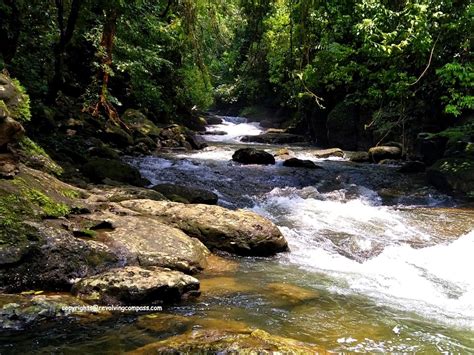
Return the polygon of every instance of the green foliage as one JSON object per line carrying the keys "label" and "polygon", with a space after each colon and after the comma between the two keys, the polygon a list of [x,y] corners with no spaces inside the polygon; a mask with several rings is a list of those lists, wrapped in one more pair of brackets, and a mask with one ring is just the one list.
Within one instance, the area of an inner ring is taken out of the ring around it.
{"label": "green foliage", "polygon": [[472,95],[474,84],[474,65],[472,62],[463,64],[456,62],[451,62],[436,71],[442,82],[448,93],[441,98],[446,105],[444,111],[457,117],[465,110],[470,110],[474,109],[474,96]]}

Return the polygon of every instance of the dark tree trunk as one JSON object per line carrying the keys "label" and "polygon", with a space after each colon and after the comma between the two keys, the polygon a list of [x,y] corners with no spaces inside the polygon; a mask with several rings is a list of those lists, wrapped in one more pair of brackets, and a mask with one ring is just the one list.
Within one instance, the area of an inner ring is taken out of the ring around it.
{"label": "dark tree trunk", "polygon": [[4,4],[10,9],[9,14],[0,12],[1,22],[5,21],[8,25],[7,26],[7,30],[0,31],[0,52],[3,58],[5,65],[8,66],[12,61],[17,51],[21,30],[22,28],[21,13],[17,0],[4,0]]}
{"label": "dark tree trunk", "polygon": [[58,26],[60,31],[60,37],[59,41],[54,48],[54,75],[49,85],[48,92],[48,102],[52,103],[55,101],[57,94],[61,89],[64,83],[63,74],[63,70],[64,54],[66,47],[71,41],[79,14],[82,0],[72,0],[71,7],[66,26],[64,19],[65,12],[63,0],[55,0],[57,11]]}

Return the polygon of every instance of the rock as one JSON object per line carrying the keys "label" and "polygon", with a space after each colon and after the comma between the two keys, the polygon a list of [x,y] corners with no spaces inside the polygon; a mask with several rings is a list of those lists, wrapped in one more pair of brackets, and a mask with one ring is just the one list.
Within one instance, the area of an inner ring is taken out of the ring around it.
{"label": "rock", "polygon": [[86,303],[70,295],[64,294],[50,294],[46,295],[40,294],[36,295],[0,294],[0,329],[5,330],[25,330],[34,326],[49,322],[57,324],[58,321],[65,321],[69,322],[74,321],[82,323],[92,320],[101,320],[109,317],[110,313],[102,311],[94,313],[90,312],[81,312],[77,310],[65,311],[70,307],[87,307]]}
{"label": "rock", "polygon": [[69,291],[75,279],[91,275],[105,270],[118,264],[118,259],[106,246],[96,242],[77,239],[67,232],[58,228],[48,227],[38,223],[29,223],[17,227],[18,233],[24,233],[27,239],[20,243],[8,246],[2,245],[1,250],[0,288],[12,292],[35,289],[55,291]]}
{"label": "rock", "polygon": [[315,163],[310,160],[303,160],[296,158],[288,158],[290,159],[286,159],[283,163],[283,166],[288,167],[298,167],[312,169],[322,169],[321,167],[316,165]]}
{"label": "rock", "polygon": [[376,146],[378,147],[374,147],[370,148],[368,153],[370,158],[372,161],[377,163],[385,159],[392,159],[396,160],[401,158],[402,152],[401,148],[390,146]]}
{"label": "rock", "polygon": [[[113,230],[102,232],[99,241],[108,246],[111,251],[120,256],[123,262],[130,265],[151,266],[159,266],[190,273],[195,273],[204,269],[207,264],[206,258],[210,252],[200,241],[185,234],[179,229],[171,227],[155,219],[144,216],[116,216],[112,215],[100,216],[93,215],[88,219],[102,222],[95,222],[99,226],[105,222],[113,226]],[[91,229],[98,229],[94,225]]]}
{"label": "rock", "polygon": [[241,210],[232,211],[219,206],[201,205],[186,205],[177,203],[142,200],[123,201],[121,205],[141,213],[158,217],[166,223],[182,230],[187,234],[201,240],[208,248],[220,250],[242,255],[269,256],[279,252],[288,250],[287,242],[277,227],[267,219],[251,211]]}
{"label": "rock", "polygon": [[205,278],[201,278],[201,291],[203,297],[220,297],[238,294],[247,293],[253,290],[245,283],[240,282],[237,278],[233,277],[225,276],[217,276],[219,277]]}
{"label": "rock", "polygon": [[304,343],[291,339],[275,336],[261,330],[236,330],[228,331],[221,329],[198,329],[154,343],[145,346],[129,353],[134,355],[145,354],[172,353],[194,353],[205,354],[209,353],[230,354],[271,354],[275,353],[296,354],[320,354],[322,350],[311,344]]}
{"label": "rock", "polygon": [[303,143],[307,142],[307,138],[303,136],[289,133],[279,132],[269,132],[260,135],[246,136],[242,137],[241,140],[243,142],[249,142],[271,144],[286,144],[299,143]]}
{"label": "rock", "polygon": [[147,136],[154,139],[159,137],[162,129],[159,128],[141,112],[137,110],[133,109],[127,109],[124,113],[121,118],[127,125],[134,134],[137,139]]}
{"label": "rock", "polygon": [[221,124],[223,123],[223,119],[217,115],[209,114],[205,118],[208,125],[216,125]]}
{"label": "rock", "polygon": [[121,159],[118,152],[107,145],[104,144],[99,146],[90,148],[88,151],[89,155],[93,157],[103,158],[108,159],[117,160]]}
{"label": "rock", "polygon": [[201,136],[193,134],[189,134],[185,136],[187,141],[191,146],[194,149],[200,150],[206,148],[208,145],[204,139]]}
{"label": "rock", "polygon": [[255,164],[270,165],[275,164],[275,160],[273,156],[269,153],[262,150],[258,150],[253,148],[243,148],[238,150],[233,154],[232,158],[233,160],[243,164]]}
{"label": "rock", "polygon": [[444,158],[439,160],[427,170],[427,177],[429,182],[442,191],[455,191],[463,193],[470,197],[474,197],[474,160],[463,158]]}
{"label": "rock", "polygon": [[149,184],[148,180],[143,179],[137,169],[127,164],[120,161],[101,158],[93,158],[80,168],[83,174],[94,183],[103,183],[106,178],[119,182],[125,183],[136,186],[144,186]]}
{"label": "rock", "polygon": [[210,254],[207,258],[207,266],[205,270],[205,274],[212,274],[212,275],[231,272],[234,273],[239,269],[239,263],[235,260],[229,258],[225,258],[214,254]]}
{"label": "rock", "polygon": [[0,73],[0,123],[3,118],[9,117],[17,121],[22,123],[30,120],[31,116],[30,109],[30,100],[28,96],[17,80],[11,78],[4,74]]}
{"label": "rock", "polygon": [[118,126],[112,123],[108,122],[102,135],[102,137],[106,142],[111,143],[115,145],[120,148],[126,148],[133,145],[134,141],[131,135],[124,130]]}
{"label": "rock", "polygon": [[316,291],[303,288],[292,284],[284,283],[271,283],[266,285],[266,290],[269,290],[272,300],[276,301],[280,306],[280,307],[284,307],[290,305],[295,305],[303,303],[319,298],[320,294]]}
{"label": "rock", "polygon": [[378,162],[379,165],[398,166],[402,166],[400,165],[402,164],[400,160],[390,159],[383,159]]}
{"label": "rock", "polygon": [[188,203],[197,204],[199,203],[213,205],[217,204],[218,200],[218,196],[214,193],[204,189],[196,188],[182,185],[170,184],[159,184],[152,187],[152,189],[162,194],[167,198],[172,201],[178,202],[187,201]]}
{"label": "rock", "polygon": [[154,268],[146,269],[135,266],[128,266],[123,268],[110,270],[107,272],[94,276],[82,279],[73,286],[72,293],[80,299],[96,302],[100,304],[111,305],[148,305],[174,302],[180,300],[184,295],[189,293],[198,294],[199,286],[199,281],[193,277],[184,274],[180,272],[162,268]]}
{"label": "rock", "polygon": [[349,152],[346,152],[347,155],[350,161],[355,162],[363,163],[364,162],[369,162],[370,160],[369,154],[368,152],[360,151],[353,151]]}
{"label": "rock", "polygon": [[356,106],[345,101],[344,101],[336,105],[329,113],[326,124],[327,130],[328,141],[330,145],[339,147],[345,150],[357,150],[358,148],[357,136],[358,128],[358,118]]}
{"label": "rock", "polygon": [[322,158],[337,157],[344,158],[345,155],[343,151],[339,148],[328,148],[330,149],[318,150],[313,152],[314,156],[321,159]]}
{"label": "rock", "polygon": [[19,169],[18,160],[11,154],[1,154],[0,152],[0,178],[12,179],[10,178],[12,178],[19,173]]}
{"label": "rock", "polygon": [[276,123],[272,121],[267,119],[268,120],[261,120],[260,122],[260,126],[264,128],[271,128],[277,126],[277,123]]}
{"label": "rock", "polygon": [[25,130],[21,124],[10,117],[0,118],[0,148],[4,148],[7,144],[12,143],[18,142],[24,134]]}
{"label": "rock", "polygon": [[443,158],[446,147],[449,138],[442,136],[438,136],[428,133],[423,132],[418,134],[416,141],[416,151],[417,155],[421,157],[422,161],[429,166],[435,163],[439,159]]}
{"label": "rock", "polygon": [[94,193],[103,196],[108,200],[112,202],[119,202],[127,200],[141,199],[145,199],[161,201],[167,201],[168,199],[162,194],[157,191],[150,189],[132,186],[121,186],[117,187],[105,186],[100,186],[99,188],[95,188],[91,190]]}
{"label": "rock", "polygon": [[206,135],[218,135],[222,136],[223,135],[227,135],[227,132],[223,131],[204,131],[206,132],[202,132],[201,134]]}
{"label": "rock", "polygon": [[423,162],[417,161],[407,161],[400,167],[399,172],[404,173],[418,173],[423,172],[426,170],[426,166]]}

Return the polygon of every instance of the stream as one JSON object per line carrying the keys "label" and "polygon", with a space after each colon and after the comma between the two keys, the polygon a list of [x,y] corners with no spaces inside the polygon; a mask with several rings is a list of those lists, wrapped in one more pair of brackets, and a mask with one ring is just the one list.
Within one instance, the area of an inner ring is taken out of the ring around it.
{"label": "stream", "polygon": [[[232,154],[237,148],[253,146],[275,153],[283,146],[240,143],[239,137],[263,132],[258,124],[236,117],[225,117],[224,123],[207,128],[218,133],[204,135],[210,146],[201,151],[181,152],[128,159],[152,184],[170,182],[208,189],[219,195],[219,205],[232,209],[246,208],[265,216],[274,222],[286,237],[291,251],[272,258],[231,258],[236,268],[216,275],[204,273],[199,279],[212,290],[195,301],[168,308],[166,312],[201,319],[235,320],[270,333],[312,343],[330,351],[341,352],[369,352],[474,353],[474,207],[462,203],[427,186],[422,175],[400,175],[396,167],[353,163],[342,158],[316,159],[312,153],[314,147],[288,147],[293,155],[302,159],[310,159],[323,168],[314,170],[284,167],[278,158],[275,166],[241,165],[231,161]],[[60,346],[62,353],[77,353],[107,351],[114,353],[129,350],[173,334],[172,329],[162,333],[138,326],[137,318],[127,316],[106,325],[32,332],[21,339],[26,349],[33,344],[42,352],[52,352]]]}

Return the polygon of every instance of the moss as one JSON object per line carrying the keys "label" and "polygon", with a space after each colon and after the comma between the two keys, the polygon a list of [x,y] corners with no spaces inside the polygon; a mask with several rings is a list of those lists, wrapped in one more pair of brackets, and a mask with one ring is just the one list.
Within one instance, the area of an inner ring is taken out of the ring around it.
{"label": "moss", "polygon": [[44,149],[28,137],[23,137],[19,144],[20,144],[20,147],[27,159],[38,161],[46,172],[59,176],[63,174],[63,168],[56,163],[46,152]]}
{"label": "moss", "polygon": [[41,207],[46,217],[60,217],[66,215],[70,212],[70,208],[66,204],[60,203],[55,202],[49,197],[40,191],[35,189],[30,188],[28,189],[23,189],[22,191],[24,195],[27,199]]}
{"label": "moss", "polygon": [[81,193],[78,191],[71,189],[65,189],[60,191],[61,195],[62,195],[67,198],[72,199],[80,198],[81,197]]}
{"label": "moss", "polygon": [[17,79],[12,79],[12,82],[16,89],[20,93],[20,97],[16,106],[10,109],[11,116],[15,119],[21,122],[26,122],[31,120],[30,99],[26,92],[25,88],[23,87]]}
{"label": "moss", "polygon": [[441,132],[433,134],[428,135],[427,139],[431,139],[435,137],[443,137],[448,139],[448,145],[464,139],[474,135],[474,122],[470,122],[463,125],[449,128]]}
{"label": "moss", "polygon": [[9,110],[8,108],[3,100],[0,100],[0,111],[4,111],[8,117],[10,114]]}

